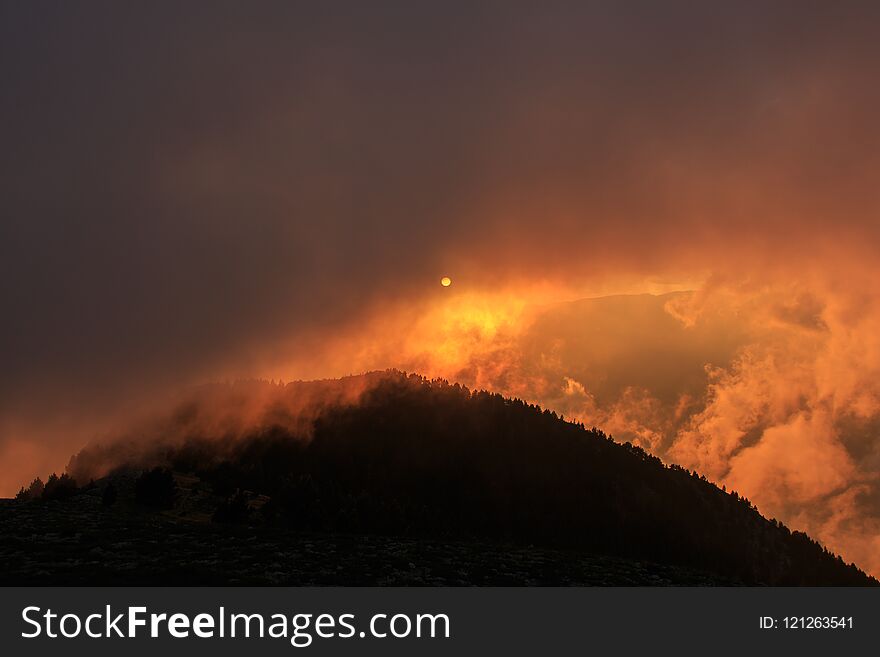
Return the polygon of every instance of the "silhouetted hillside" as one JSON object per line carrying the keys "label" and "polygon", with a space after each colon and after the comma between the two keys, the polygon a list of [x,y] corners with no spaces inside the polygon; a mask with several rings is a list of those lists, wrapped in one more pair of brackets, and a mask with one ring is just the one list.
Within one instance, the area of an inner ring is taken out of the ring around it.
{"label": "silhouetted hillside", "polygon": [[[297,396],[297,388],[252,382],[239,389],[221,387],[208,395],[247,397],[258,391],[269,403],[261,418],[285,419],[214,435],[202,433],[206,425],[189,421],[205,414],[197,405],[177,410],[174,421],[187,428],[164,440],[89,447],[73,460],[68,471],[80,483],[109,470],[111,475],[96,484],[94,512],[146,514],[150,508],[178,508],[162,512],[163,523],[210,519],[211,531],[237,532],[240,525],[253,525],[252,534],[293,531],[296,535],[397,537],[403,541],[424,540],[428,544],[484,545],[533,546],[566,554],[603,554],[633,562],[644,560],[696,572],[712,573],[717,582],[783,585],[863,585],[877,582],[806,537],[760,515],[748,501],[678,467],[667,467],[637,447],[617,444],[597,430],[566,422],[550,411],[485,392],[471,392],[458,385],[390,372],[319,384],[325,392],[341,386],[359,390],[357,395],[312,396],[305,424],[301,414],[285,413],[284,399]],[[179,491],[178,481],[191,490],[205,489],[197,510],[194,494]],[[73,504],[68,500],[48,504]]]}

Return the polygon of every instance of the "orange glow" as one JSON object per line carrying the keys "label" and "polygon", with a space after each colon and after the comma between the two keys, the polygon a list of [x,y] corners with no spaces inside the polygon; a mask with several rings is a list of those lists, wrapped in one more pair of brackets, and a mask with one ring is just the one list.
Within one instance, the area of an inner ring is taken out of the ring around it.
{"label": "orange glow", "polygon": [[621,281],[595,284],[591,289],[613,294],[584,299],[580,290],[552,284],[511,285],[500,290],[470,290],[399,305],[377,305],[367,317],[329,339],[323,335],[306,349],[297,343],[286,367],[266,370],[285,379],[332,376],[393,367],[519,397],[610,432],[619,441],[632,441],[666,460],[689,467],[749,497],[767,517],[776,517],[812,535],[874,573],[880,571],[880,523],[858,506],[874,476],[869,459],[861,465],[845,445],[873,445],[872,429],[880,419],[880,306],[859,293],[870,286],[854,268],[848,287],[802,272],[797,282],[767,275],[762,281],[734,282],[712,277],[685,292],[675,283]]}

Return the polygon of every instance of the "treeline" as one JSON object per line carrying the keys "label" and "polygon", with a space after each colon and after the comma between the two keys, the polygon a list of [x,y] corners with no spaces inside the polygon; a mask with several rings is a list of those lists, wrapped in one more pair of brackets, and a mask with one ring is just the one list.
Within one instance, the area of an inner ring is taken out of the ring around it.
{"label": "treeline", "polygon": [[[134,484],[134,500],[138,505],[159,509],[172,509],[179,493],[172,471],[166,468],[157,467],[141,472]],[[59,476],[53,472],[44,483],[38,476],[27,488],[22,487],[16,495],[17,500],[26,502],[39,501],[66,500],[78,494],[94,490],[98,485],[92,480],[83,487],[78,486],[76,480],[66,473]],[[102,503],[106,506],[115,505],[120,491],[110,478],[103,482],[101,493]]]}
{"label": "treeline", "polygon": [[39,477],[33,480],[27,488],[22,487],[16,495],[16,499],[23,501],[38,500],[46,501],[53,500],[62,500],[73,496],[80,490],[75,480],[69,475],[66,472],[59,476],[53,472],[47,479],[45,483]]}
{"label": "treeline", "polygon": [[[396,373],[385,377],[362,396],[359,403],[330,406],[317,417],[310,437],[279,427],[266,427],[237,438],[192,437],[177,445],[162,445],[150,458],[167,469],[197,475],[227,500],[214,514],[217,521],[263,523],[323,532],[362,532],[417,536],[490,539],[590,551],[680,565],[750,584],[795,585],[845,585],[877,583],[853,565],[845,563],[804,534],[762,517],[747,499],[719,489],[702,477],[677,466],[668,467],[636,446],[617,444],[599,430],[564,421],[550,410],[485,392],[472,392],[460,385]],[[248,502],[258,494],[269,499],[257,509]]]}

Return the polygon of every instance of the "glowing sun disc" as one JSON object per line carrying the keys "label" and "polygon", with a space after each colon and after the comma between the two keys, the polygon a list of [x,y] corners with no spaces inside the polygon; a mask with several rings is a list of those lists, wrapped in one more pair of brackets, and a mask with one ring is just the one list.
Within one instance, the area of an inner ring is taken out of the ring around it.
{"label": "glowing sun disc", "polygon": [[445,277],[441,278],[440,282],[443,287],[447,287],[451,285],[452,281],[450,277],[444,276]]}

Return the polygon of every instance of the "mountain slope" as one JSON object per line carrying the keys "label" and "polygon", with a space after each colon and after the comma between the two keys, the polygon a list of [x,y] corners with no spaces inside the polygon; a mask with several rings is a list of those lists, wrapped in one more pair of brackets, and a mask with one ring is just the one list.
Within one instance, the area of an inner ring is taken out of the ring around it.
{"label": "mountain slope", "polygon": [[[716,582],[782,585],[865,585],[877,582],[823,549],[805,535],[761,516],[749,503],[678,467],[668,467],[636,447],[617,444],[597,430],[588,430],[521,401],[390,371],[321,384],[322,396],[312,395],[310,404],[293,407],[309,388],[252,383],[238,390],[223,388],[210,394],[239,398],[263,397],[260,423],[206,435],[203,423],[193,424],[185,419],[206,415],[199,403],[175,413],[187,429],[154,441],[89,447],[71,462],[70,473],[84,482],[112,463],[109,476],[99,481],[96,491],[113,483],[121,492],[142,469],[167,468],[175,473],[176,502],[160,514],[162,523],[194,523],[213,515],[212,531],[238,532],[234,525],[250,525],[255,539],[289,531],[298,536],[387,536],[424,544],[518,546],[523,548],[493,548],[515,554],[517,549],[545,550],[552,554],[608,555],[632,563],[644,561],[711,575]],[[132,518],[150,501],[141,474],[136,494],[121,494],[115,513],[140,494],[141,507],[131,506]],[[358,389],[357,395],[339,394],[339,388]]]}

